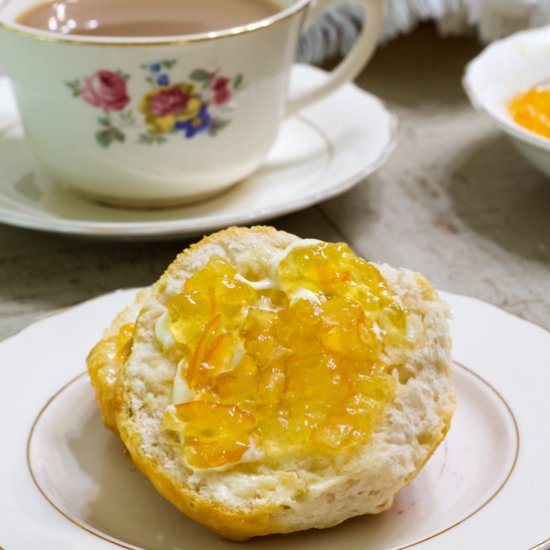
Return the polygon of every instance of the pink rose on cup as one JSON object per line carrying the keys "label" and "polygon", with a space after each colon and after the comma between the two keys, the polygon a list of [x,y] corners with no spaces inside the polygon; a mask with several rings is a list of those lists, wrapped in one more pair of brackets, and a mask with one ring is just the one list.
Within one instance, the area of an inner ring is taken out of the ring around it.
{"label": "pink rose on cup", "polygon": [[213,92],[212,103],[219,106],[225,105],[231,98],[231,92],[229,88],[230,81],[227,77],[219,76],[213,80],[212,87]]}
{"label": "pink rose on cup", "polygon": [[212,101],[215,105],[222,106],[229,102],[231,98],[231,93],[228,89],[224,89],[215,93],[213,97]]}
{"label": "pink rose on cup", "polygon": [[212,89],[216,92],[227,88],[230,82],[228,78],[223,76],[217,76],[214,80],[212,85]]}
{"label": "pink rose on cup", "polygon": [[106,111],[119,111],[125,108],[128,104],[130,99],[127,93],[126,81],[121,75],[115,72],[107,70],[100,70],[90,76],[84,78],[80,93],[81,97],[92,106],[100,108]]}
{"label": "pink rose on cup", "polygon": [[181,87],[174,86],[174,87],[155,93],[150,102],[150,108],[153,113],[157,115],[165,115],[175,113],[186,108],[188,103],[192,96],[187,90],[181,89]]}
{"label": "pink rose on cup", "polygon": [[201,106],[201,99],[196,93],[196,88],[194,84],[182,82],[168,87],[163,86],[153,89],[146,94],[138,105],[138,111],[144,115],[146,124],[152,134],[162,134],[172,132],[177,124],[195,118],[199,113]]}

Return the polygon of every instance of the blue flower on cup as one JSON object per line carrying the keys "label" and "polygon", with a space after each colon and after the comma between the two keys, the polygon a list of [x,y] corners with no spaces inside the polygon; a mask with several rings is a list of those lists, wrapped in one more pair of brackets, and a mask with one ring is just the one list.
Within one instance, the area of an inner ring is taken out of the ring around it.
{"label": "blue flower on cup", "polygon": [[157,85],[160,86],[169,86],[170,84],[170,80],[168,75],[165,74],[161,74],[163,75],[158,76],[156,80]]}
{"label": "blue flower on cup", "polygon": [[149,68],[150,71],[154,73],[160,72],[161,68],[161,63],[157,63],[151,63],[148,68]]}
{"label": "blue flower on cup", "polygon": [[207,109],[203,104],[198,114],[194,117],[185,121],[179,121],[175,123],[175,129],[182,132],[187,139],[193,138],[198,133],[208,130],[210,127],[212,119],[211,115],[208,113]]}

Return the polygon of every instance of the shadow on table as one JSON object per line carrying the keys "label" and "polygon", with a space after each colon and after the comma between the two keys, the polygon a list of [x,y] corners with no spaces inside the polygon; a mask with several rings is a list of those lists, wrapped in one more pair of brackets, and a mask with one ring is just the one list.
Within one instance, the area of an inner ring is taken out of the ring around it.
{"label": "shadow on table", "polygon": [[550,265],[550,180],[534,168],[528,161],[524,159],[505,136],[500,135],[472,144],[471,148],[463,153],[452,168],[449,186],[449,196],[456,212],[471,229],[480,235],[491,240],[505,249],[527,259]]}

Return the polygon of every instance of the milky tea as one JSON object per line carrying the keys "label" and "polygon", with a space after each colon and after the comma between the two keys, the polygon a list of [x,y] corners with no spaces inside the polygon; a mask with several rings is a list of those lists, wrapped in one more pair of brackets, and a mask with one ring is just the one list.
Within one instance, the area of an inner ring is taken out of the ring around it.
{"label": "milky tea", "polygon": [[41,30],[46,30],[63,34],[106,36],[112,37],[163,36],[202,33],[245,25],[269,17],[283,8],[273,0],[72,0],[64,0],[51,2],[41,2],[22,12],[17,19],[18,23]]}

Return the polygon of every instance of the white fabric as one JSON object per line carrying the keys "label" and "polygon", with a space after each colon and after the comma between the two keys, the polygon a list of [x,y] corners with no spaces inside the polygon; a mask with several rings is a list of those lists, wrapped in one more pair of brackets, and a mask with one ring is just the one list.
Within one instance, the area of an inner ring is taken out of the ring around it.
{"label": "white fabric", "polygon": [[[550,24],[550,0],[386,0],[386,17],[382,38],[384,42],[404,33],[410,32],[419,22],[434,20],[442,35],[454,35],[476,31],[483,42],[488,42],[526,28]],[[361,9],[354,3],[347,1],[328,10],[320,20],[308,30],[301,42],[298,54],[299,61],[319,63],[327,58],[336,57],[348,51],[359,31],[363,15]]]}

